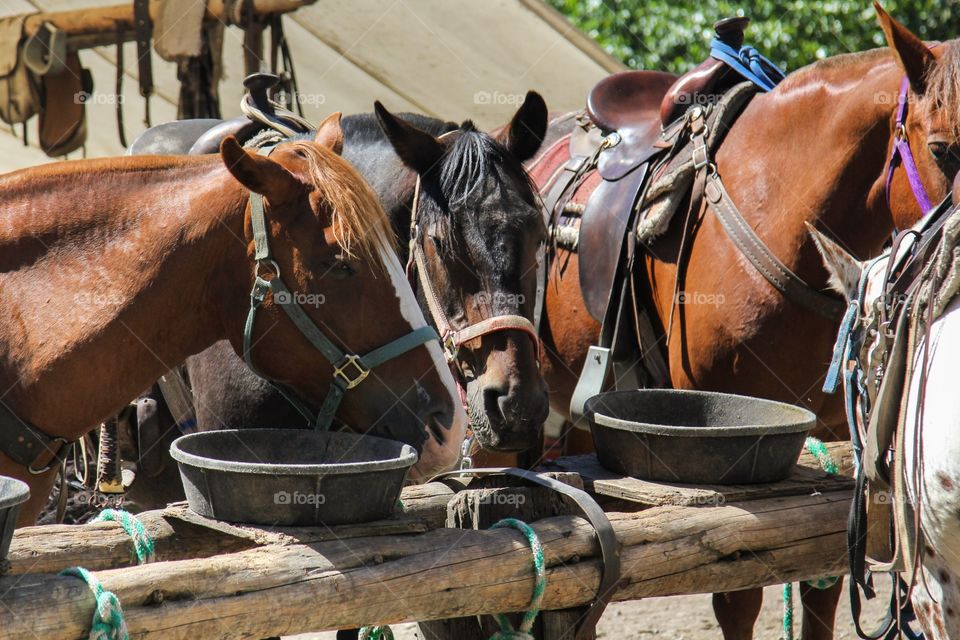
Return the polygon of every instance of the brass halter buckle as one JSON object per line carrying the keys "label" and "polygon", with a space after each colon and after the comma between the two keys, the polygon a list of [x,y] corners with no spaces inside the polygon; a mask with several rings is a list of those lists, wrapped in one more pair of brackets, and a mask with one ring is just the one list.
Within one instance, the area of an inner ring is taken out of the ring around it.
{"label": "brass halter buckle", "polygon": [[[341,362],[335,366],[334,373],[334,378],[338,377],[345,382],[347,389],[352,389],[360,384],[369,374],[371,371],[362,364],[360,356],[351,354],[345,356]],[[352,367],[354,371],[347,372],[348,367]],[[350,373],[356,372],[355,377],[351,377]]]}

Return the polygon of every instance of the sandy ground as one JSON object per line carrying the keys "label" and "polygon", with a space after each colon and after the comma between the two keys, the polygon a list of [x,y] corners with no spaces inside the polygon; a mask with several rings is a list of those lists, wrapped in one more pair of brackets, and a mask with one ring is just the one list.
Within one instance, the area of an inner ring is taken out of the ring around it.
{"label": "sandy ground", "polygon": [[[722,636],[713,614],[710,595],[693,595],[665,598],[650,598],[645,600],[611,605],[603,615],[598,628],[598,638],[612,640],[719,640]],[[781,637],[782,619],[782,586],[772,586],[765,589],[764,604],[753,637],[760,640],[776,640]],[[852,625],[848,598],[845,590],[837,615],[836,640],[856,640],[857,636]],[[876,600],[865,604],[864,618],[866,626],[873,626],[882,618],[886,601],[884,592]],[[396,640],[422,640],[413,624],[393,626]],[[335,640],[335,632],[294,636],[297,640]],[[799,620],[801,615],[798,603],[794,619]],[[799,621],[794,629],[796,637],[800,637]]]}

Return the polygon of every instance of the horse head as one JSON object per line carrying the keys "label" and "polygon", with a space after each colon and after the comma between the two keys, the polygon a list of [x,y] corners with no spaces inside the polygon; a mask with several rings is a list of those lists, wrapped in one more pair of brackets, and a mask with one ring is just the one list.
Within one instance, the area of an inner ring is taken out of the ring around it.
{"label": "horse head", "polygon": [[[450,466],[456,461],[467,423],[456,388],[436,340],[422,340],[375,366],[351,355],[367,356],[372,363],[375,350],[427,326],[397,257],[391,227],[372,189],[340,155],[343,137],[337,113],[322,122],[314,139],[279,143],[268,156],[243,149],[232,136],[221,144],[221,156],[231,175],[252,193],[261,195],[270,259],[263,259],[254,221],[253,197],[248,206],[244,225],[248,256],[256,259],[253,275],[268,283],[282,276],[287,287],[264,294],[250,332],[232,316],[226,323],[231,344],[264,376],[289,388],[315,408],[328,398],[332,379],[342,381],[342,401],[335,415],[344,424],[418,445],[422,455],[414,473],[426,474]],[[283,305],[300,307],[321,338],[307,338],[313,331],[304,328]],[[315,345],[330,342],[348,359],[336,362]],[[243,279],[251,280],[249,265]]]}
{"label": "horse head", "polygon": [[546,105],[539,95],[531,91],[504,134],[496,138],[477,130],[470,121],[437,137],[392,114],[377,102],[376,113],[379,125],[402,162],[416,174],[419,186],[413,213],[415,230],[411,250],[419,253],[420,296],[447,342],[447,354],[464,382],[472,429],[483,447],[501,450],[521,450],[540,445],[542,425],[548,414],[547,388],[539,368],[539,341],[532,323],[536,304],[538,263],[547,232],[534,189],[521,164],[538,151],[548,124]]}
{"label": "horse head", "polygon": [[[898,103],[907,102],[900,109],[906,108],[906,117],[903,123],[893,120],[890,135],[894,145],[901,146],[905,142],[909,151],[901,152],[893,167],[887,169],[890,177],[889,199],[894,216],[894,222],[898,228],[907,228],[924,213],[916,201],[922,201],[921,192],[929,193],[928,203],[934,205],[949,193],[951,183],[960,169],[960,41],[953,40],[931,47],[888,14],[876,1],[874,6],[889,47],[905,79],[906,91],[898,97]],[[913,163],[904,158],[905,153],[912,156]]]}

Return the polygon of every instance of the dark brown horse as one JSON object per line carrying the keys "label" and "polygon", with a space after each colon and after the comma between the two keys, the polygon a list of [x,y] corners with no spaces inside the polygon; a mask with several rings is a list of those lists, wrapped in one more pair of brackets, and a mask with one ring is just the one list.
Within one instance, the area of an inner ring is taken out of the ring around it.
{"label": "dark brown horse", "polygon": [[[268,158],[245,151],[232,137],[223,142],[220,157],[136,157],[60,163],[14,173],[0,179],[0,204],[4,213],[0,233],[0,291],[3,297],[0,368],[4,405],[20,420],[59,442],[72,441],[109,416],[173,366],[222,338],[240,352],[255,272],[268,280],[281,275],[295,295],[328,302],[301,305],[310,320],[345,353],[366,353],[426,325],[397,257],[390,224],[369,185],[340,156],[342,137],[338,113],[320,126],[316,139],[280,144]],[[363,428],[387,416],[423,433],[420,471],[425,473],[451,465],[458,456],[466,421],[455,386],[435,339],[375,369],[361,385],[345,394],[337,418]],[[333,375],[333,365],[305,338],[269,293],[258,312],[250,355],[263,375],[287,384],[315,408],[326,397]],[[33,522],[48,494],[56,469],[35,475],[7,454],[0,454],[0,472],[28,481],[33,495],[19,516],[21,525]],[[262,194],[272,263],[255,266],[250,193]],[[40,452],[32,462],[37,469],[49,462],[54,452]],[[16,431],[8,419],[0,429]]]}
{"label": "dark brown horse", "polygon": [[[904,74],[910,79],[909,112],[904,133],[916,159],[917,169],[927,193],[936,200],[947,196],[960,153],[960,41],[949,41],[933,50],[876,6],[890,49],[833,57],[792,74],[773,91],[755,97],[730,130],[715,159],[718,172],[744,217],[777,257],[814,288],[826,290],[828,277],[804,223],[814,224],[861,257],[877,254],[895,227],[906,227],[922,215],[902,165],[895,168],[889,192],[885,185],[894,138],[898,91]],[[678,388],[734,392],[798,403],[818,413],[820,435],[848,438],[841,399],[820,392],[837,326],[786,299],[744,258],[710,210],[701,210],[694,223],[682,288],[686,303],[674,304],[682,222],[674,220],[669,231],[646,251],[636,270],[642,304],[651,309],[660,330],[662,351],[669,369],[669,385]],[[544,364],[554,409],[565,414],[589,345],[596,341],[600,327],[583,303],[576,255],[561,251],[554,264],[568,263],[562,277],[554,270],[548,292],[542,332],[547,358]],[[763,592],[754,590],[716,595],[713,604],[726,639],[751,639]],[[823,592],[804,586],[804,639],[831,638],[840,584]],[[543,187],[556,167],[533,164],[533,178]],[[544,148],[565,144],[566,130],[551,127]],[[669,339],[664,328],[672,324]]]}

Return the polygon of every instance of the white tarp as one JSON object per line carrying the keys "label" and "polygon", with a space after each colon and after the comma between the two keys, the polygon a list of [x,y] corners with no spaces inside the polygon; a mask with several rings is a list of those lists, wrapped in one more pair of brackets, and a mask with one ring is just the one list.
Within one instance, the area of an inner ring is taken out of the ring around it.
{"label": "white tarp", "polygon": [[[529,88],[544,94],[551,112],[582,107],[587,90],[599,79],[621,67],[539,0],[320,0],[285,17],[285,31],[291,46],[306,116],[316,122],[332,111],[351,113],[370,111],[376,98],[393,111],[417,111],[457,121],[469,118],[488,128],[507,121]],[[119,155],[123,151],[116,136],[114,47],[82,51],[82,62],[93,74],[95,89],[87,107],[87,156]],[[220,89],[224,117],[239,115],[238,103],[242,92],[242,32],[232,26],[226,34],[224,48],[225,77]],[[174,119],[179,88],[174,65],[153,55],[155,93],[150,106],[154,124]],[[35,117],[27,148],[5,123],[0,123],[0,173],[50,160],[36,146]],[[124,55],[126,71],[122,97],[128,142],[143,130],[143,102],[138,93],[135,44],[127,43]],[[77,9],[125,4],[122,0],[5,0],[0,5],[0,15]],[[70,158],[83,156],[78,150]]]}

